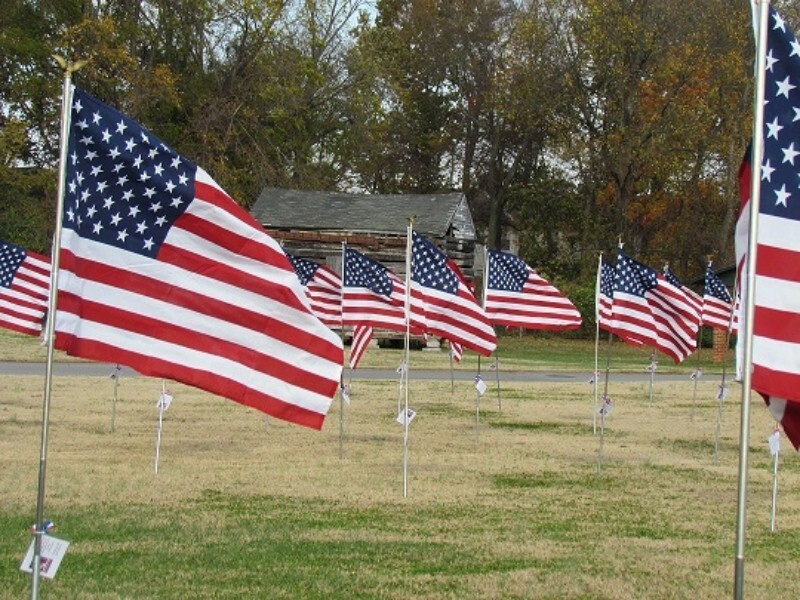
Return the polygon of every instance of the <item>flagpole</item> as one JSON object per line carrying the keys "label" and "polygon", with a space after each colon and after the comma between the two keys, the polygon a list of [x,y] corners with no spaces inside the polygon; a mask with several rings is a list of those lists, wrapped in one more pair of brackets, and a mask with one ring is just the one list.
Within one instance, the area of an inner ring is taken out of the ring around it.
{"label": "flagpole", "polygon": [[115,432],[115,428],[116,406],[118,398],[118,393],[119,381],[121,374],[121,367],[118,363],[112,376],[114,379],[114,395],[112,403],[112,409],[111,432],[113,433]]}
{"label": "flagpole", "polygon": [[47,460],[49,417],[52,395],[52,387],[55,317],[57,305],[57,295],[64,199],[66,184],[66,166],[70,125],[70,113],[72,101],[71,75],[85,64],[83,60],[68,64],[61,56],[53,55],[55,59],[64,71],[64,78],[62,88],[62,102],[58,189],[57,196],[56,219],[51,262],[50,290],[46,330],[47,344],[47,355],[42,420],[37,502],[34,529],[34,550],[33,554],[31,598],[36,600],[39,596],[42,538],[45,533],[44,524],[44,506]]}
{"label": "flagpole", "polygon": [[778,472],[780,437],[780,430],[775,430],[777,431],[773,435],[778,435],[776,446],[776,450],[773,455],[774,460],[773,467],[772,505],[771,506],[770,531],[773,532],[776,530],[776,514],[777,506],[778,484]]}
{"label": "flagpole", "polygon": [[[732,297],[731,313],[730,311],[725,339],[725,347],[723,357],[721,379],[718,395],[718,405],[713,462],[715,466],[718,462],[718,452],[723,406],[727,390],[726,385],[727,366],[726,357],[730,344],[730,338],[733,325],[735,302]],[[734,290],[736,290],[738,285],[737,280],[734,283]]]}
{"label": "flagpole", "polygon": [[[486,299],[488,291],[489,260],[488,247],[484,245],[483,250],[484,260],[484,264],[482,288],[481,308],[485,313],[486,309]],[[498,411],[502,411],[502,406],[500,386],[499,369],[499,360],[497,352],[497,348],[494,349],[494,363],[496,375],[496,386],[498,405]],[[479,360],[479,365],[478,374],[480,374],[480,357]]]}
{"label": "flagpole", "polygon": [[403,494],[404,498],[408,496],[408,473],[409,433],[408,404],[409,394],[408,383],[410,336],[410,289],[412,272],[411,255],[413,228],[413,217],[409,217],[407,231],[406,264],[405,324],[404,347],[404,361],[405,367],[401,375],[401,379],[404,383],[403,387],[404,391],[404,410],[403,414],[404,432],[403,475]]}
{"label": "flagpole", "polygon": [[691,408],[690,419],[692,423],[694,423],[696,404],[696,398],[697,384],[699,377],[701,361],[700,354],[702,346],[702,332],[703,328],[701,323],[698,328],[697,347],[697,364],[694,375],[693,380],[692,409]]}
{"label": "flagpole", "polygon": [[598,371],[599,367],[599,349],[600,327],[600,314],[598,301],[599,297],[601,281],[602,259],[602,252],[599,252],[598,265],[596,281],[595,310],[596,331],[595,340],[595,351],[594,374],[593,380],[594,384],[594,401],[592,413],[593,415],[593,435],[597,435],[597,406],[599,386],[598,381],[599,375]]}
{"label": "flagpole", "polygon": [[734,596],[736,600],[742,600],[744,596],[744,557],[746,526],[747,486],[750,414],[753,355],[753,328],[755,289],[755,272],[758,232],[758,220],[760,209],[760,186],[763,143],[766,44],[769,10],[769,0],[757,0],[758,12],[757,48],[756,57],[756,82],[754,98],[754,120],[753,118],[750,194],[750,225],[747,261],[747,288],[745,304],[744,342],[742,384],[741,423],[740,428],[737,511],[736,526],[736,544],[734,586]]}
{"label": "flagpole", "polygon": [[601,475],[602,470],[603,448],[604,443],[605,421],[607,406],[606,400],[608,397],[608,384],[610,368],[610,354],[613,335],[609,330],[606,360],[606,366],[604,386],[603,401],[601,408],[601,432],[598,451],[597,476]]}
{"label": "flagpole", "polygon": [[[342,374],[340,380],[339,392],[340,402],[339,427],[339,458],[343,459],[345,454],[344,447],[344,428],[345,424],[344,413],[345,408],[344,389],[344,375]],[[344,346],[345,332],[341,312],[343,291],[344,285],[340,286],[339,314],[340,336]],[[345,253],[345,249],[346,239],[342,241],[341,262],[342,267],[341,272],[342,282],[344,277]],[[352,380],[352,360],[348,360],[349,380]],[[353,343],[355,339],[355,335],[352,337],[350,351],[351,357],[353,350]],[[352,332],[355,334],[355,327]]]}
{"label": "flagpole", "polygon": [[154,474],[158,475],[158,468],[160,456],[160,447],[163,424],[163,420],[165,397],[167,392],[166,387],[166,380],[162,378],[162,388],[158,403],[159,411],[158,429],[157,432],[156,448],[154,466]]}

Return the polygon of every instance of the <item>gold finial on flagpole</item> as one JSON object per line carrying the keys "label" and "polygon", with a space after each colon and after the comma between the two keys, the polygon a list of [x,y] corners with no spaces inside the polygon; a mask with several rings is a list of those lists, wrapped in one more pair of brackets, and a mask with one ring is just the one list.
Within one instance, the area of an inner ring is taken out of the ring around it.
{"label": "gold finial on flagpole", "polygon": [[88,61],[84,59],[81,59],[74,62],[68,61],[64,58],[57,54],[53,54],[52,57],[67,74],[71,74],[78,70],[87,64]]}

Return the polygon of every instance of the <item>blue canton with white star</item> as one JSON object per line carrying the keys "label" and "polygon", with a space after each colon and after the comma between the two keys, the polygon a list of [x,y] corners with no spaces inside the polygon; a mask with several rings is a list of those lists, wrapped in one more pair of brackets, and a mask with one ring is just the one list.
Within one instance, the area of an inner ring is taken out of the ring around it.
{"label": "blue canton with white star", "polygon": [[648,290],[656,288],[658,277],[656,271],[631,258],[620,249],[618,255],[614,283],[614,291],[637,296],[643,298]]}
{"label": "blue canton with white star", "polygon": [[458,278],[447,265],[447,256],[414,231],[412,241],[412,280],[424,286],[455,295],[458,291]]}
{"label": "blue canton with white star", "polygon": [[487,254],[489,263],[487,284],[489,289],[516,292],[521,292],[529,276],[528,268],[525,262],[518,257],[509,253],[496,250],[489,250]]}
{"label": "blue canton with white star", "polygon": [[0,242],[0,287],[9,288],[12,284],[18,270],[21,264],[25,259],[27,255],[25,250],[12,244]]}
{"label": "blue canton with white star", "polygon": [[614,283],[615,271],[614,266],[604,261],[601,264],[600,289],[601,294],[609,298],[613,297]]}
{"label": "blue canton with white star", "polygon": [[309,280],[313,277],[320,265],[310,260],[288,253],[286,253],[302,285],[306,286]]}
{"label": "blue canton with white star", "polygon": [[717,274],[708,266],[706,273],[704,295],[716,298],[730,304],[732,302],[732,298],[725,286]]}
{"label": "blue canton with white star", "polygon": [[196,166],[181,156],[135,122],[76,87],[73,98],[67,163],[63,226],[76,231],[80,236],[153,258],[157,253],[175,219],[184,212],[193,199]]}
{"label": "blue canton with white star", "polygon": [[385,267],[360,253],[346,247],[345,252],[344,280],[343,285],[347,287],[360,287],[367,288],[376,293],[387,297],[391,295],[393,285]]}
{"label": "blue canton with white star", "polygon": [[764,154],[761,170],[761,191],[760,212],[800,221],[800,86],[800,45],[782,18],[774,9],[770,9],[770,21],[768,26],[765,80],[764,133]]}

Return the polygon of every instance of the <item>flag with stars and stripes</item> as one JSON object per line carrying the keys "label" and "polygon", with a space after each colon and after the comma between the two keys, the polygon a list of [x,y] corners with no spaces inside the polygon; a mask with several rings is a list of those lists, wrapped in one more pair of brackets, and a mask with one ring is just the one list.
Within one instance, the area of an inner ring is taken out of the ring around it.
{"label": "flag with stars and stripes", "polygon": [[0,240],[0,326],[16,332],[35,336],[41,334],[49,300],[51,265],[50,259],[37,253],[28,251],[18,246]]}
{"label": "flag with stars and stripes", "polygon": [[623,250],[619,248],[614,274],[611,321],[608,330],[614,333],[627,342],[637,346],[644,345],[655,347],[657,335],[649,302],[646,296],[647,291],[655,288],[658,283],[658,275],[655,270],[629,257]]}
{"label": "flag with stars and stripes", "polygon": [[615,270],[613,266],[600,258],[598,266],[598,272],[596,286],[596,321],[600,328],[610,331],[612,319],[612,314],[613,294]]}
{"label": "flag with stars and stripes", "polygon": [[341,328],[341,296],[342,292],[341,279],[338,274],[328,267],[287,252],[288,257],[301,283],[304,287],[313,314],[329,327],[334,328]]}
{"label": "flag with stars and stripes", "polygon": [[520,258],[512,253],[496,250],[487,250],[487,271],[486,294],[484,300],[484,310],[491,323],[534,330],[553,330],[558,331],[579,328],[582,321],[580,313],[569,299],[554,286],[543,278]]}
{"label": "flag with stars and stripes", "polygon": [[[770,7],[766,44],[766,62],[757,67],[764,70],[764,125],[761,133],[764,153],[760,165],[753,165],[760,182],[760,199],[757,225],[750,223],[749,180],[742,181],[749,173],[747,156],[739,173],[743,191],[736,237],[737,271],[744,274],[751,228],[755,231],[757,251],[755,258],[754,298],[752,332],[752,365],[742,365],[744,337],[740,335],[737,346],[738,371],[752,370],[752,388],[765,398],[774,416],[782,425],[794,447],[800,448],[800,352],[800,190],[797,185],[800,166],[800,44],[779,12]],[[739,276],[739,298],[748,297],[746,277]],[[738,320],[740,333],[744,328],[746,307],[743,301]]]}
{"label": "flag with stars and stripes", "polygon": [[496,335],[489,320],[457,266],[441,251],[417,232],[412,231],[411,264],[411,312],[424,323],[427,332],[459,344],[480,354],[487,356],[496,348]]}
{"label": "flag with stars and stripes", "polygon": [[721,279],[708,264],[705,275],[705,284],[703,297],[702,314],[702,324],[717,329],[728,330],[731,325],[731,316],[733,308],[733,301],[731,296]]}
{"label": "flag with stars and stripes", "polygon": [[245,210],[234,202],[206,173],[130,119],[75,87],[71,107],[56,322],[56,347],[74,356],[127,365],[143,374],[176,380],[220,395],[288,421],[319,429],[339,385],[343,361],[343,342],[312,314],[297,276],[282,249]]}
{"label": "flag with stars and stripes", "polygon": [[[405,304],[405,283],[385,266],[346,244],[344,249],[343,268],[342,321],[345,326],[367,325],[376,328],[402,332],[406,331]],[[422,333],[419,324],[412,323],[411,330],[417,334]]]}
{"label": "flag with stars and stripes", "polygon": [[677,365],[696,350],[697,340],[701,319],[702,297],[683,285],[669,269],[665,268],[662,274],[658,276],[656,287],[647,291],[646,297],[650,305],[656,331],[656,348],[672,358]]}

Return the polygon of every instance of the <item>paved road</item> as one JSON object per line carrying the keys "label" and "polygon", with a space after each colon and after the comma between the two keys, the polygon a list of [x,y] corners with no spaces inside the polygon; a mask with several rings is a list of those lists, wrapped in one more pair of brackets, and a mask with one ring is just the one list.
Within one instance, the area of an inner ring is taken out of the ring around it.
{"label": "paved road", "polygon": [[[591,372],[583,372],[505,371],[500,370],[500,380],[507,382],[549,382],[553,383],[588,382]],[[53,375],[57,377],[66,376],[94,376],[109,377],[117,372],[117,366],[113,364],[88,362],[55,362],[53,368]],[[42,362],[0,362],[0,375],[45,376],[47,366]],[[363,368],[352,372],[352,380],[397,380],[399,376],[395,369],[367,369]],[[409,374],[411,380],[450,380],[451,374],[449,370],[416,370],[412,369]],[[611,373],[610,380],[630,382],[649,381],[650,374],[644,371],[640,373]],[[656,381],[689,381],[688,374],[656,373],[655,377]],[[453,372],[453,379],[460,381],[471,381],[475,375],[475,371],[456,368]],[[118,372],[124,377],[138,376],[136,372],[126,367],[121,367]],[[493,381],[497,376],[495,371],[487,369],[483,371],[484,380]],[[716,380],[720,375],[706,372],[704,379]],[[345,378],[351,374],[346,369]]]}

